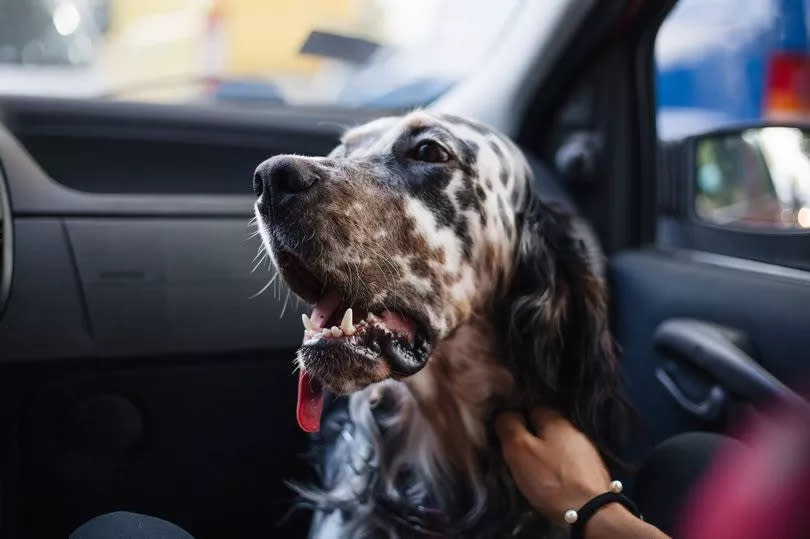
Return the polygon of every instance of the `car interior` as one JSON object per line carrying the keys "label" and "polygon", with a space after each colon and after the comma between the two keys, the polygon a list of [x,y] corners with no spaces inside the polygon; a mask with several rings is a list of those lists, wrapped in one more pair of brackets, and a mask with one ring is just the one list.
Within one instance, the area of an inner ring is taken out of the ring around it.
{"label": "car interior", "polygon": [[[300,339],[300,313],[305,307],[276,282],[266,260],[258,259],[259,239],[253,235],[251,177],[257,164],[276,153],[326,155],[344,128],[397,110],[272,105],[256,108],[3,95],[0,99],[0,243],[0,537],[64,537],[93,516],[124,508],[174,521],[198,538],[306,535],[310,512],[295,509],[295,496],[286,482],[311,478],[307,435],[298,429],[293,411],[297,390],[292,361]],[[695,137],[663,145],[657,136],[654,49],[657,30],[676,1],[587,1],[559,6],[548,21],[521,21],[525,31],[514,30],[515,47],[531,25],[556,25],[548,38],[525,54],[525,67],[485,65],[430,106],[490,122],[512,136],[529,158],[540,195],[575,210],[591,224],[606,254],[612,329],[619,346],[625,394],[634,411],[632,434],[621,457],[633,467],[658,443],[678,433],[697,430],[731,433],[735,416],[769,398],[799,399],[810,339],[805,316],[810,298],[810,242],[805,231],[774,231],[718,226],[696,220],[691,203]],[[517,75],[497,78],[491,70],[512,67]],[[618,474],[632,486],[632,470]]]}

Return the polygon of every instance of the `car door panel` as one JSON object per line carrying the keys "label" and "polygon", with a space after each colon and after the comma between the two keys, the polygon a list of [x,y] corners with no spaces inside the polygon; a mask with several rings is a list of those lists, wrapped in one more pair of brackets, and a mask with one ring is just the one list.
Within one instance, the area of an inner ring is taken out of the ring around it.
{"label": "car door panel", "polygon": [[59,219],[17,218],[15,233],[18,244],[15,260],[14,291],[8,305],[7,318],[0,327],[0,345],[6,360],[49,357],[102,356],[106,357],[160,353],[201,352],[296,346],[300,324],[295,315],[296,300],[290,299],[283,317],[284,298],[281,288],[270,286],[259,294],[273,276],[266,258],[257,264],[256,272],[250,272],[257,259],[258,238],[251,238],[246,219]]}
{"label": "car door panel", "polygon": [[29,219],[15,219],[12,227],[14,240],[12,286],[5,312],[0,323],[0,358],[6,361],[16,358],[33,357],[45,358],[60,354],[81,355],[89,350],[90,344],[82,307],[84,300],[76,282],[72,257],[64,229],[59,221],[54,219],[33,218]]}
{"label": "car door panel", "polygon": [[753,348],[753,355],[764,368],[788,386],[799,392],[805,391],[810,373],[804,351],[810,349],[810,334],[807,330],[806,307],[810,298],[810,273],[722,256],[683,250],[649,249],[622,253],[612,258],[610,266],[615,334],[620,345],[627,394],[640,419],[634,442],[630,450],[631,460],[636,461],[657,443],[675,434],[690,430],[726,428],[727,424],[713,425],[700,421],[677,405],[656,378],[655,371],[663,359],[654,349],[654,331],[665,320],[677,318],[694,318],[736,329],[746,336]]}
{"label": "car door panel", "polygon": [[85,361],[50,362],[44,369],[21,365],[4,375],[2,403],[19,414],[19,432],[15,437],[19,445],[3,447],[7,483],[5,530],[13,530],[4,537],[64,537],[79,524],[105,511],[126,510],[161,516],[181,525],[199,538],[246,537],[259,530],[300,537],[306,523],[299,517],[278,528],[293,502],[293,494],[282,479],[308,478],[306,461],[301,458],[307,444],[294,419],[295,384],[289,380],[291,350],[279,349],[273,352],[229,353],[225,355],[140,357],[125,361],[89,364]]}
{"label": "car door panel", "polygon": [[[165,517],[189,529],[197,538],[250,536],[260,529],[275,530],[291,507],[293,495],[284,480],[308,478],[305,450],[308,438],[296,426],[294,412],[296,386],[292,362],[302,332],[298,315],[303,308],[280,287],[267,286],[274,274],[249,223],[252,216],[251,176],[258,162],[278,152],[326,153],[336,142],[341,126],[363,121],[365,116],[323,112],[214,112],[184,107],[10,99],[0,102],[0,163],[11,201],[14,245],[11,295],[0,323],[0,456],[4,465],[0,479],[0,537],[63,537],[82,522],[98,514],[123,508]],[[306,519],[293,516],[278,530],[288,536],[304,535]]]}

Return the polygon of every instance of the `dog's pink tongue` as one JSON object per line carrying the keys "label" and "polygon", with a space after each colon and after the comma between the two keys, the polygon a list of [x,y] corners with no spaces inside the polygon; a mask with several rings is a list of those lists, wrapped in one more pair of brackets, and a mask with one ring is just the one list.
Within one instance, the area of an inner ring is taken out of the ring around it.
{"label": "dog's pink tongue", "polygon": [[306,432],[315,432],[319,431],[324,398],[323,393],[323,386],[318,380],[310,376],[306,369],[301,368],[299,373],[297,407],[297,420],[301,429]]}
{"label": "dog's pink tongue", "polygon": [[[300,428],[306,432],[315,432],[319,431],[324,398],[323,389],[321,382],[309,374],[306,369],[302,367],[299,373],[296,417]],[[340,304],[340,297],[335,293],[329,293],[319,300],[314,307],[310,318],[318,328],[324,328]]]}
{"label": "dog's pink tongue", "polygon": [[315,304],[310,318],[319,328],[323,328],[326,326],[327,322],[333,315],[340,303],[340,298],[337,293],[332,292],[327,294]]}

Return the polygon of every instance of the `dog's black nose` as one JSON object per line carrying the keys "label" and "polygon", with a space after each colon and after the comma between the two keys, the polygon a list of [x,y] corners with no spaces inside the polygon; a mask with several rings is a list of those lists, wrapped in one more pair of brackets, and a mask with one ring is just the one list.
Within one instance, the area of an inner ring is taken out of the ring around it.
{"label": "dog's black nose", "polygon": [[275,204],[285,195],[295,195],[310,189],[319,179],[316,168],[304,158],[293,156],[280,155],[267,160],[260,164],[255,171],[253,185],[256,196],[270,196]]}

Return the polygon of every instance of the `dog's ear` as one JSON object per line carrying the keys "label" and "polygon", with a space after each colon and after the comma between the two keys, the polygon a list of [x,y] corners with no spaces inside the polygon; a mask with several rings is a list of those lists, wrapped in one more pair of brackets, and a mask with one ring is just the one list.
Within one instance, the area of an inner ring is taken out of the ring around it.
{"label": "dog's ear", "polygon": [[506,298],[506,349],[526,403],[553,407],[565,415],[607,453],[616,448],[624,426],[624,403],[619,392],[619,375],[614,343],[608,328],[607,293],[602,268],[601,256],[584,225],[571,215],[541,202],[534,197],[522,215],[516,268]]}

